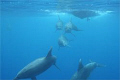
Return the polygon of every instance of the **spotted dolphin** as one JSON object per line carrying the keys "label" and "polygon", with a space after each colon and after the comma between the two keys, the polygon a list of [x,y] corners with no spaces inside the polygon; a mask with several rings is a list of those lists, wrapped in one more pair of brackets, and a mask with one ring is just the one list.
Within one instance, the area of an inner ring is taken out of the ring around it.
{"label": "spotted dolphin", "polygon": [[54,55],[53,57],[51,53],[52,51],[52,46],[48,53],[46,57],[39,58],[30,63],[26,66],[20,71],[19,71],[17,75],[14,79],[15,80],[24,79],[31,78],[31,80],[37,80],[36,77],[38,75],[42,73],[52,66],[53,65],[54,65],[59,69],[56,65],[55,62],[56,64],[56,58]]}
{"label": "spotted dolphin", "polygon": [[87,64],[84,66],[83,65],[81,60],[80,58],[78,69],[76,73],[72,76],[71,80],[87,80],[91,72],[97,67],[105,67],[105,65],[102,65],[95,62],[91,62]]}

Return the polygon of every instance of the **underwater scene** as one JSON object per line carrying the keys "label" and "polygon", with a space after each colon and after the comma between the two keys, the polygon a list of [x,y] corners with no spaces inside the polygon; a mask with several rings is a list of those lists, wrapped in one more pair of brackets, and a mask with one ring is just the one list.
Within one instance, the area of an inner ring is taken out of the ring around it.
{"label": "underwater scene", "polygon": [[0,37],[1,44],[0,49],[0,80],[120,80],[120,73],[119,50],[120,46],[119,41],[120,35],[120,15],[119,17],[120,11],[120,0],[1,0],[0,3],[0,32],[1,30]]}

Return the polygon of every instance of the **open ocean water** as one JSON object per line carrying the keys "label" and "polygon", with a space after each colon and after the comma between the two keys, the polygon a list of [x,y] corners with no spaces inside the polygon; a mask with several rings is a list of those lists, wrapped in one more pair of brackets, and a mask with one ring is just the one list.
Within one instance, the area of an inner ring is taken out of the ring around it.
{"label": "open ocean water", "polygon": [[[78,69],[79,60],[82,59],[83,66],[91,62],[90,60],[107,66],[105,67],[97,67],[93,70],[87,80],[120,80],[119,57],[119,50],[120,46],[119,41],[120,35],[120,15],[119,17],[120,11],[120,1],[118,0],[1,0],[0,4],[1,6],[0,14],[1,12],[0,19],[0,25],[1,37],[0,42],[1,40],[0,55],[0,80],[13,80],[19,71],[25,66],[36,59],[41,57],[46,56],[51,46],[53,47],[52,54],[57,57],[56,65],[61,69],[59,70],[53,65],[47,70],[41,74],[37,76],[37,80],[70,80],[73,75]],[[64,30],[56,30],[56,23],[58,22],[59,18],[63,21],[64,29],[66,24],[70,21],[82,31],[72,31],[72,33],[64,33]],[[59,47],[58,42],[59,37],[63,34],[68,38],[69,45],[65,47]],[[84,13],[79,11],[87,11]],[[77,11],[77,14],[72,13]],[[94,12],[98,14],[100,15],[95,15]],[[92,13],[88,11],[93,11]]]}

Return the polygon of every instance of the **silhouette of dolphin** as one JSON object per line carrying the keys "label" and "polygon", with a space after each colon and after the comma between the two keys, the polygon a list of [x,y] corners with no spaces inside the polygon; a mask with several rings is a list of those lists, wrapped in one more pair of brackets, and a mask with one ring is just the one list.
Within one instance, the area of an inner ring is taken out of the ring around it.
{"label": "silhouette of dolphin", "polygon": [[66,46],[70,47],[69,44],[69,40],[67,39],[68,38],[63,35],[61,35],[58,40],[59,47],[66,47]]}
{"label": "silhouette of dolphin", "polygon": [[105,65],[102,65],[95,62],[91,62],[84,66],[83,65],[81,60],[80,58],[78,69],[76,73],[72,76],[71,80],[87,80],[87,79],[92,71],[97,67],[105,67]]}
{"label": "silhouette of dolphin", "polygon": [[57,23],[56,24],[56,32],[58,30],[62,30],[63,28],[63,23],[59,16],[58,17],[59,19]]}
{"label": "silhouette of dolphin", "polygon": [[55,62],[56,64],[56,58],[54,55],[53,57],[51,53],[52,51],[52,46],[48,53],[46,57],[39,58],[32,62],[26,66],[20,71],[19,71],[17,75],[14,79],[15,80],[23,79],[30,78],[32,79],[30,80],[37,80],[36,77],[38,75],[42,73],[52,66],[53,65],[54,65],[59,69],[56,65]]}

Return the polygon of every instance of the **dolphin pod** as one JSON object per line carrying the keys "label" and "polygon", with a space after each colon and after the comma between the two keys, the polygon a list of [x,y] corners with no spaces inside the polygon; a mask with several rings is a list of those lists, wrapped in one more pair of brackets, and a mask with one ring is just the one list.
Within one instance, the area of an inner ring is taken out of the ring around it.
{"label": "dolphin pod", "polygon": [[91,62],[87,64],[84,66],[83,67],[82,60],[80,58],[78,69],[76,73],[72,76],[71,80],[87,80],[91,72],[97,67],[105,67],[105,65],[102,65],[95,62]]}
{"label": "dolphin pod", "polygon": [[59,20],[57,21],[56,26],[56,31],[59,30],[64,30],[64,33],[71,33],[72,35],[72,30],[77,31],[83,31],[81,30],[76,26],[72,23],[72,19],[67,23],[66,24],[64,29],[63,26],[63,22],[60,18],[58,14],[58,16]]}
{"label": "dolphin pod", "polygon": [[24,79],[31,78],[31,80],[37,80],[36,77],[38,75],[42,73],[52,66],[53,65],[54,65],[59,69],[56,65],[55,62],[56,64],[56,56],[52,56],[51,51],[52,53],[52,47],[51,47],[46,57],[39,58],[30,63],[26,66],[20,71],[19,71],[17,75],[14,79],[15,80]]}
{"label": "dolphin pod", "polygon": [[[53,65],[60,70],[56,65],[56,58],[57,60],[56,56],[55,56],[51,54],[52,52],[52,47],[51,47],[46,57],[39,58],[35,60],[27,65],[21,70],[20,70],[16,76],[13,80],[25,79],[30,78],[32,80],[37,80],[36,76],[42,73],[48,69]],[[84,66],[83,67],[82,61],[80,58],[78,69],[72,77],[71,80],[87,80],[92,71],[97,67],[106,67],[103,65],[99,64],[95,62],[91,62],[89,63]],[[61,35],[58,40],[59,49],[61,47],[66,47],[66,46],[70,47],[69,45],[69,41],[65,35]],[[82,31],[76,27],[72,22],[71,19],[65,26],[65,33],[69,33],[73,34],[72,33],[71,31],[73,30],[78,31]],[[59,16],[58,17],[59,19],[57,23],[56,24],[56,30],[63,30],[63,23]]]}
{"label": "dolphin pod", "polygon": [[63,30],[65,32],[58,38],[58,42],[59,48],[62,47],[67,47],[65,46],[71,47],[67,44],[69,44],[69,41],[65,35],[67,33],[71,33],[75,38],[75,35],[71,32],[74,31],[83,31],[78,28],[78,27],[73,24],[72,19],[71,17],[71,20],[67,23],[66,24],[64,28],[63,27],[63,22],[60,18],[58,14],[59,21],[58,19],[58,22],[56,24],[56,31],[59,30]]}

